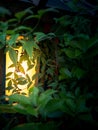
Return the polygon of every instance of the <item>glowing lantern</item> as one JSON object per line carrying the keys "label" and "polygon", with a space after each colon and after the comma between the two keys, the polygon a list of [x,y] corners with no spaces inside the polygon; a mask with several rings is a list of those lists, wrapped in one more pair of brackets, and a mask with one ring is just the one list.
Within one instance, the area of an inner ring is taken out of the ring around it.
{"label": "glowing lantern", "polygon": [[[13,93],[21,93],[28,94],[28,88],[32,87],[33,86],[37,83],[37,76],[34,80],[32,77],[37,74],[38,71],[36,71],[37,63],[37,59],[34,60],[34,63],[30,61],[30,60],[27,55],[23,50],[22,46],[20,46],[14,51],[17,51],[18,60],[16,65],[13,65],[13,63],[11,59],[11,56],[9,54],[9,50],[6,54],[6,84],[5,82],[6,86],[6,90],[5,94],[7,95],[11,95]],[[21,37],[18,37],[17,40],[23,39],[22,35]],[[10,36],[8,36],[7,39],[8,41],[10,38]]]}

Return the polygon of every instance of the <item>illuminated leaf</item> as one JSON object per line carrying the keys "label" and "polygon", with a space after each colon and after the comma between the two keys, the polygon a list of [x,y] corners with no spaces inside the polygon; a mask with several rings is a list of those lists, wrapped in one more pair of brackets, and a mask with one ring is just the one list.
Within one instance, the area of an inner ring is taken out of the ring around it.
{"label": "illuminated leaf", "polygon": [[11,79],[8,83],[8,86],[12,86],[12,82]]}
{"label": "illuminated leaf", "polygon": [[33,48],[33,41],[20,40],[20,41],[23,45],[23,49],[26,50],[26,51],[30,58],[32,58]]}
{"label": "illuminated leaf", "polygon": [[27,79],[23,78],[25,77],[21,77],[17,79],[17,84],[21,85],[25,85],[27,83]]}
{"label": "illuminated leaf", "polygon": [[10,72],[6,74],[6,77],[8,77],[12,75],[13,73],[14,72]]}
{"label": "illuminated leaf", "polygon": [[19,36],[19,34],[15,34],[11,35],[11,37],[8,41],[7,39],[7,43],[10,47],[11,46],[16,43],[16,41]]}
{"label": "illuminated leaf", "polygon": [[25,74],[25,70],[26,71],[24,67],[25,66],[22,66],[19,62],[18,64],[18,71],[24,74]]}
{"label": "illuminated leaf", "polygon": [[30,77],[27,73],[26,76],[26,77],[29,83],[31,81]]}
{"label": "illuminated leaf", "polygon": [[15,66],[17,63],[18,57],[17,52],[12,48],[10,47],[8,48],[9,52],[9,56]]}

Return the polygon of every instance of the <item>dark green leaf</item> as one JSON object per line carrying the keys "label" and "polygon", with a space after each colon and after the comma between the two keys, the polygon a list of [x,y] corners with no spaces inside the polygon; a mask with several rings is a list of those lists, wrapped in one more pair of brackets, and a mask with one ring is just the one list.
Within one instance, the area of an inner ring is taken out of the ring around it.
{"label": "dark green leaf", "polygon": [[8,105],[4,104],[6,105],[0,105],[0,113],[16,113],[15,109],[13,109],[12,105]]}
{"label": "dark green leaf", "polygon": [[52,96],[55,92],[56,94],[56,91],[52,89],[48,89],[50,90],[47,90],[44,92],[40,94],[38,102],[41,108],[44,108],[48,102],[52,99]]}
{"label": "dark green leaf", "polygon": [[72,75],[79,79],[83,77],[85,73],[86,72],[82,69],[78,67],[73,67],[72,71]]}
{"label": "dark green leaf", "polygon": [[44,9],[38,10],[38,15],[40,19],[45,13],[52,12],[57,12],[58,14],[58,10],[57,10],[53,8],[46,8],[48,9]]}
{"label": "dark green leaf", "polygon": [[86,121],[88,121],[92,122],[93,121],[93,117],[92,117],[91,113],[83,113],[85,114],[80,114],[79,117],[79,119]]}
{"label": "dark green leaf", "polygon": [[29,14],[33,14],[33,13],[31,9],[33,7],[29,7],[31,8],[28,8],[22,11],[16,13],[15,16],[18,20],[21,20],[25,15],[29,13]]}
{"label": "dark green leaf", "polygon": [[6,42],[5,43],[6,38],[6,34],[4,33],[0,33],[0,49],[4,47]]}
{"label": "dark green leaf", "polygon": [[40,123],[42,122],[34,123],[36,122],[32,123],[27,123],[16,126],[11,129],[12,130],[29,130],[27,129],[34,130],[59,130],[59,124],[54,123],[56,122],[50,122],[50,121],[46,123]]}
{"label": "dark green leaf", "polygon": [[29,100],[31,101],[32,105],[37,106],[38,104],[38,102],[39,90],[37,87],[33,87],[32,90],[32,91],[29,96]]}
{"label": "dark green leaf", "polygon": [[0,6],[0,16],[9,15],[11,15],[11,12],[6,8],[2,6]]}
{"label": "dark green leaf", "polygon": [[23,25],[19,26],[13,30],[14,32],[27,31],[31,31],[32,29],[32,28],[25,26],[21,26]]}

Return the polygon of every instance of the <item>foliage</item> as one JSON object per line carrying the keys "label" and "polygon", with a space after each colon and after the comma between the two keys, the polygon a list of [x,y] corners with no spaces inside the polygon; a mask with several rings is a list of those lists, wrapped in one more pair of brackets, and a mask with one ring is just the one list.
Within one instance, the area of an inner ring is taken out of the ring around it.
{"label": "foliage", "polygon": [[[8,82],[9,80],[7,90],[13,90],[13,95],[6,97],[9,99],[7,104],[0,104],[0,112],[2,116],[2,114],[11,112],[13,115],[11,118],[14,116],[18,118],[17,114],[20,114],[19,117],[23,116],[26,120],[20,125],[18,119],[18,123],[14,121],[9,122],[4,129],[11,129],[13,130],[33,128],[34,130],[41,129],[62,129],[79,128],[89,127],[98,128],[98,123],[97,125],[98,117],[97,119],[98,111],[98,102],[97,104],[98,96],[97,80],[98,74],[98,64],[97,60],[98,52],[98,38],[97,40],[98,32],[98,24],[96,27],[95,34],[92,30],[92,19],[86,17],[82,15],[78,15],[72,16],[67,14],[57,17],[53,16],[52,20],[53,24],[51,27],[51,32],[45,33],[43,28],[42,23],[47,14],[50,15],[53,13],[60,14],[60,12],[55,9],[46,9],[40,10],[36,13],[32,11],[34,8],[29,8],[25,10],[17,13],[16,13],[14,17],[4,22],[2,20],[0,23],[0,49],[5,48],[5,54],[7,51],[13,64],[8,68],[15,67],[15,72],[9,72],[6,76]],[[35,62],[33,61],[37,58],[39,65],[39,70],[38,74],[32,75],[32,79],[27,75],[20,77],[16,72],[16,70],[21,72],[23,75],[27,71],[34,67]],[[23,94],[17,85],[26,85],[29,93],[29,95]],[[27,61],[28,66],[27,70],[21,65],[22,61]],[[33,80],[38,78],[38,83],[36,87],[32,85]],[[18,50],[22,46],[21,56],[18,59]],[[32,26],[28,23],[33,20]]]}

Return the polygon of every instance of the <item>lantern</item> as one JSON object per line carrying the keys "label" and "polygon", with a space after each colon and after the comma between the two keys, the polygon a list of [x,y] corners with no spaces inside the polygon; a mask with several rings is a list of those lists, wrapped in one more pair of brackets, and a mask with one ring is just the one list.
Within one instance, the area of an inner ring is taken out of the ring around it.
{"label": "lantern", "polygon": [[[6,89],[5,94],[7,95],[11,95],[13,93],[26,94],[27,96],[29,91],[28,89],[36,85],[37,81],[37,76],[35,76],[36,75],[37,75],[38,70],[36,70],[37,66],[37,58],[35,58],[30,59],[28,55],[25,50],[24,50],[22,46],[19,46],[15,48],[10,48],[9,51],[6,52],[6,81],[5,86],[6,84]],[[17,59],[17,63],[15,64],[13,64],[13,61],[16,54]],[[34,56],[32,53],[32,57]],[[34,79],[34,76],[36,77]],[[12,54],[11,52],[12,50]],[[33,60],[34,59],[34,62]]]}

